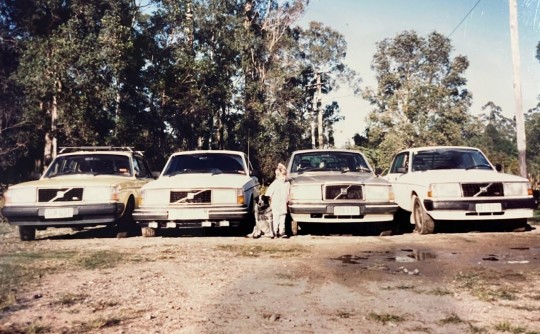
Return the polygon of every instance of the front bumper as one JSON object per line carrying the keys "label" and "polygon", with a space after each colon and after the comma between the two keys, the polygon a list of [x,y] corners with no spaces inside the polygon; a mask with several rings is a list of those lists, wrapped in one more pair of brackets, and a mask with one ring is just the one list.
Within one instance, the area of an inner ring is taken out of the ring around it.
{"label": "front bumper", "polygon": [[[393,220],[393,214],[398,208],[397,204],[388,202],[374,203],[293,203],[289,203],[289,210],[292,219],[299,222],[314,223],[353,223],[376,222],[389,221]],[[336,211],[343,211],[338,208],[351,208],[358,207],[358,214],[351,215],[340,213],[336,213]]]}
{"label": "front bumper", "polygon": [[[2,215],[7,219],[9,224],[23,226],[50,227],[88,226],[114,224],[121,215],[124,210],[124,203],[103,203],[101,204],[76,205],[57,207],[59,206],[7,206],[2,209]],[[68,209],[72,210],[72,217],[46,217],[47,212],[51,210],[60,210]]]}
{"label": "front bumper", "polygon": [[248,209],[244,206],[212,206],[190,207],[166,207],[139,208],[134,211],[133,217],[139,226],[144,227],[165,228],[188,227],[217,227],[238,226],[249,218]]}
{"label": "front bumper", "polygon": [[[516,219],[531,218],[537,205],[534,198],[500,199],[495,199],[471,199],[451,201],[449,200],[437,201],[430,199],[424,200],[424,206],[429,215],[436,220],[482,220],[505,219]],[[477,204],[500,204],[501,210],[489,212],[481,211],[480,213],[477,209]]]}

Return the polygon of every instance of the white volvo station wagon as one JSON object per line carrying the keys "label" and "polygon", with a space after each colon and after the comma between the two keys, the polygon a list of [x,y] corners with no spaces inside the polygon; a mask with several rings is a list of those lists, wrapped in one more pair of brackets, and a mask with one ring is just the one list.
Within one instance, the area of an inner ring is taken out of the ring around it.
{"label": "white volvo station wagon", "polygon": [[503,220],[516,226],[525,226],[528,218],[532,217],[536,204],[529,181],[523,177],[499,172],[479,149],[471,147],[451,146],[413,148],[401,151],[394,156],[388,174],[383,177],[393,185],[396,201],[401,209],[411,213],[410,222],[415,225],[415,230],[421,234],[429,234],[434,232],[437,221],[458,221]]}

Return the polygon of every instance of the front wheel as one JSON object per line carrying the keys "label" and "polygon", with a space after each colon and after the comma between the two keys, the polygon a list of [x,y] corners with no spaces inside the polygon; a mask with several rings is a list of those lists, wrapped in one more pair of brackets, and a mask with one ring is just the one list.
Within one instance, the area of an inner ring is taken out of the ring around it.
{"label": "front wheel", "polygon": [[136,235],[136,225],[132,215],[135,208],[135,204],[134,200],[131,196],[128,201],[122,217],[118,219],[117,224],[117,238],[124,238],[130,235]]}
{"label": "front wheel", "polygon": [[413,206],[412,217],[414,221],[415,227],[415,231],[421,234],[430,234],[434,233],[435,227],[435,223],[433,219],[429,216],[423,207],[420,200],[417,196],[413,196]]}
{"label": "front wheel", "polygon": [[31,226],[20,226],[18,227],[19,231],[20,239],[22,241],[30,241],[35,240],[36,230],[36,228]]}

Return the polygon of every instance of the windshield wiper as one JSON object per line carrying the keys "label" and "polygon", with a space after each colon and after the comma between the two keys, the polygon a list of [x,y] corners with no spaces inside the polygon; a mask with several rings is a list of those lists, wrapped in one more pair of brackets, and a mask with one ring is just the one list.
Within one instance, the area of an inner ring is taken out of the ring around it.
{"label": "windshield wiper", "polygon": [[467,170],[480,168],[491,169],[493,168],[489,165],[487,164],[480,164],[478,165],[474,165],[467,168],[465,169]]}

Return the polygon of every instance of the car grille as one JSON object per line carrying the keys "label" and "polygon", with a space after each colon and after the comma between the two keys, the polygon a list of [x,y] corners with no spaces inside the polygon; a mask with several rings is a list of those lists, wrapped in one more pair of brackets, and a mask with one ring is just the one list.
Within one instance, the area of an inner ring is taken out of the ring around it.
{"label": "car grille", "polygon": [[470,184],[462,184],[463,197],[499,197],[504,196],[503,183],[472,183]]}
{"label": "car grille", "polygon": [[327,185],[325,188],[325,200],[363,200],[363,190],[361,185],[354,185],[342,184],[340,185]]}
{"label": "car grille", "polygon": [[38,189],[38,202],[62,202],[81,201],[83,197],[83,188],[60,188],[56,189]]}
{"label": "car grille", "polygon": [[211,203],[211,190],[192,190],[188,191],[170,191],[170,203],[184,204],[185,203],[194,203],[198,204]]}

